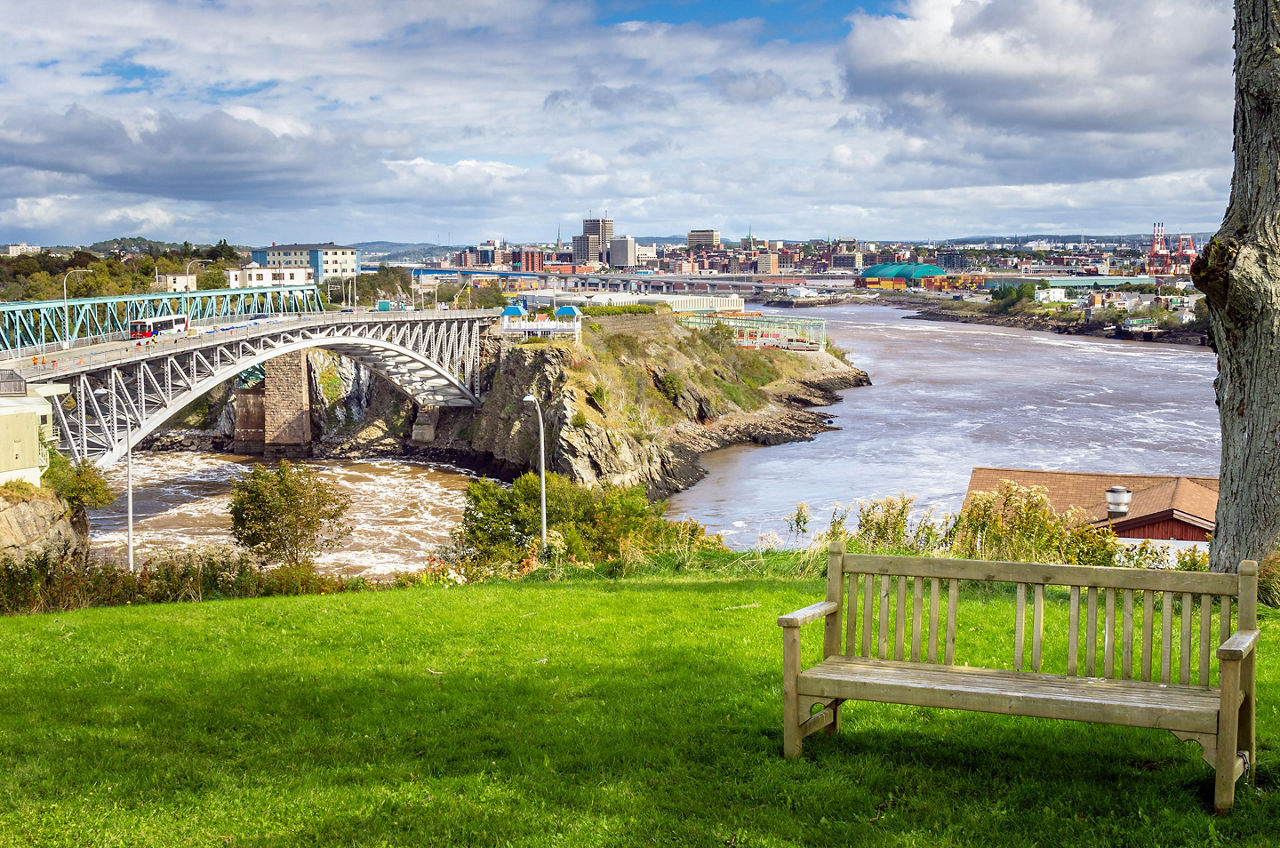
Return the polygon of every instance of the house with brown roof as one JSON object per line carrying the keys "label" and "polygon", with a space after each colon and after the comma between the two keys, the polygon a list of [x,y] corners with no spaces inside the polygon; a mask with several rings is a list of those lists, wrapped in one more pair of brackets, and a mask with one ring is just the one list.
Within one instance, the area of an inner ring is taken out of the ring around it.
{"label": "house with brown roof", "polygon": [[[1193,541],[1205,542],[1215,526],[1219,481],[1217,477],[1176,476],[1069,472],[998,468],[973,468],[967,494],[995,491],[1003,479],[1025,487],[1041,487],[1045,489],[1052,508],[1059,513],[1074,507],[1085,510],[1093,524],[1109,526],[1123,538]],[[1114,487],[1130,490],[1132,496],[1126,514],[1109,513],[1107,494]]]}

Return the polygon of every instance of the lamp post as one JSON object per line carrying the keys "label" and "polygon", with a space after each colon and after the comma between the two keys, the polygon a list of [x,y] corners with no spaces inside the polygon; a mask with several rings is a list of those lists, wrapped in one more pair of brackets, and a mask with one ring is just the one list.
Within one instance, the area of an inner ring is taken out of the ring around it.
{"label": "lamp post", "polygon": [[[184,272],[184,276],[189,276],[191,267],[192,265],[197,263],[202,264],[207,264],[211,262],[211,260],[193,259],[187,263]],[[193,290],[198,287],[197,285]]]}
{"label": "lamp post", "polygon": [[[127,411],[125,417],[126,443],[127,533],[127,545],[128,567],[130,573],[134,572],[135,568],[134,523],[133,496],[132,455],[132,420]],[[108,390],[104,387],[94,390],[93,395],[100,397],[110,394]],[[113,400],[112,407],[114,421],[114,413],[115,405]]]}
{"label": "lamp post", "polygon": [[541,543],[542,550],[546,550],[547,542],[546,496],[545,447],[544,424],[540,402],[533,394],[528,394],[522,399],[526,402],[533,402],[537,412],[539,427],[539,457],[540,491]]}
{"label": "lamp post", "polygon": [[131,420],[126,416],[126,474],[127,496],[127,541],[128,569],[131,574],[135,569],[134,546],[133,478],[132,473],[132,427]]}
{"label": "lamp post", "polygon": [[90,269],[71,269],[64,274],[63,283],[63,300],[64,312],[62,348],[65,350],[70,348],[71,344],[69,336],[69,308],[67,283],[69,276],[75,273],[88,273]]}

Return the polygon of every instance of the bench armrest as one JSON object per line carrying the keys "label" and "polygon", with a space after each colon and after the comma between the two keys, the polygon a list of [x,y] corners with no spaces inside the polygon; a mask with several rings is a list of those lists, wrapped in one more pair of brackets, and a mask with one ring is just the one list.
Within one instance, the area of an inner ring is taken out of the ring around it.
{"label": "bench armrest", "polygon": [[1260,635],[1258,629],[1238,631],[1228,638],[1218,649],[1217,654],[1220,660],[1238,661],[1243,659],[1254,650]]}
{"label": "bench armrest", "polygon": [[778,625],[785,628],[792,627],[799,627],[817,620],[838,611],[840,606],[832,601],[823,601],[811,605],[787,615],[781,616],[777,619]]}

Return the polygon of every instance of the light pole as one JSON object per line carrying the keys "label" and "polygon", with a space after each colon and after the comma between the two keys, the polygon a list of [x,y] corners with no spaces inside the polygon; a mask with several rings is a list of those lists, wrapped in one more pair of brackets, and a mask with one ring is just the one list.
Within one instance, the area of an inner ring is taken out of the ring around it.
{"label": "light pole", "polygon": [[[127,530],[127,545],[128,567],[130,573],[135,571],[134,523],[133,496],[132,457],[132,423],[131,416],[126,411],[125,416],[126,444]],[[105,396],[110,392],[104,387],[94,390],[93,395],[100,397]],[[114,415],[115,405],[113,400],[112,406],[114,422],[119,420]]]}
{"label": "light pole", "polygon": [[132,574],[135,569],[134,546],[133,478],[132,473],[132,429],[131,420],[126,416],[126,474],[127,496],[127,535],[128,569]]}
{"label": "light pole", "polygon": [[533,394],[527,394],[524,398],[524,402],[533,402],[537,412],[539,427],[539,456],[540,490],[541,542],[541,549],[545,551],[547,544],[546,495],[545,447],[544,425],[540,402]]}
{"label": "light pole", "polygon": [[[208,264],[212,260],[194,259],[187,263],[184,273],[184,276],[189,276],[191,267],[192,265],[197,263],[204,264]],[[199,287],[196,286],[192,288],[194,290]]]}
{"label": "light pole", "polygon": [[69,334],[69,307],[68,298],[67,281],[70,275],[76,273],[88,273],[90,269],[71,269],[64,274],[63,283],[63,304],[64,308],[63,337],[62,346],[64,350],[69,349],[71,345]]}

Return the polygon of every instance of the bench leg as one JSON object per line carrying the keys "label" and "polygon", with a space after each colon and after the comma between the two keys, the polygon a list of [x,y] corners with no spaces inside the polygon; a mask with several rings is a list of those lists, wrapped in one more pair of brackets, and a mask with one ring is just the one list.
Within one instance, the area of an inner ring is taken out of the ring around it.
{"label": "bench leg", "polygon": [[783,629],[784,640],[783,697],[783,753],[785,758],[795,758],[801,754],[803,736],[800,730],[801,715],[797,680],[800,668],[800,637],[799,628],[789,627]]}
{"label": "bench leg", "polygon": [[1256,697],[1255,664],[1256,656],[1251,654],[1242,661],[1241,693],[1242,697],[1238,726],[1238,747],[1247,753],[1251,780],[1256,776],[1256,746],[1255,709]]}
{"label": "bench leg", "polygon": [[1240,697],[1240,663],[1223,661],[1220,671],[1221,691],[1221,706],[1219,711],[1215,758],[1215,776],[1214,811],[1220,814],[1230,811],[1234,803],[1239,732],[1242,715]]}
{"label": "bench leg", "polygon": [[833,716],[831,723],[824,728],[824,732],[828,735],[835,735],[840,732],[841,720],[841,707],[844,702],[843,699],[835,699],[830,702],[829,707],[831,709]]}

